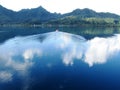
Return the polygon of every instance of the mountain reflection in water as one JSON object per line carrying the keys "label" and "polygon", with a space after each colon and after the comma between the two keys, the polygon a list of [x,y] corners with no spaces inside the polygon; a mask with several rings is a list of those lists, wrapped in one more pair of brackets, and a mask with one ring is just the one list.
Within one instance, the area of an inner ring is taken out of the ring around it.
{"label": "mountain reflection in water", "polygon": [[[71,67],[77,64],[75,62],[80,60],[80,61],[84,63],[81,63],[87,65],[91,68],[95,66],[93,65],[104,64],[108,62],[106,61],[112,60],[114,60],[110,58],[119,58],[120,50],[120,35],[115,35],[111,37],[103,38],[96,37],[90,40],[86,40],[84,37],[77,35],[62,32],[56,31],[58,32],[54,32],[42,34],[23,37],[16,37],[8,40],[0,45],[0,90],[10,90],[8,89],[15,90],[33,90],[46,89],[51,89],[55,90],[60,89],[64,89],[66,84],[62,85],[63,83],[67,83],[67,80],[63,80],[63,82],[61,81],[62,84],[56,85],[49,84],[47,88],[45,84],[48,82],[47,79],[51,81],[52,80],[50,79],[56,80],[56,77],[52,77],[58,75],[60,78],[58,71],[54,71],[53,74],[49,71],[49,69],[54,68],[61,70],[60,68]],[[80,89],[79,84],[76,88],[76,86],[71,87],[67,86],[66,85],[66,89],[70,89],[71,88],[72,90],[76,89]],[[57,81],[52,82],[56,84]],[[64,70],[64,75],[66,74]],[[50,78],[48,79],[51,75],[51,79]],[[100,86],[98,85],[97,89]],[[38,78],[38,79],[35,78],[39,77]],[[19,84],[17,85],[14,84]],[[7,85],[8,87],[5,86]]]}

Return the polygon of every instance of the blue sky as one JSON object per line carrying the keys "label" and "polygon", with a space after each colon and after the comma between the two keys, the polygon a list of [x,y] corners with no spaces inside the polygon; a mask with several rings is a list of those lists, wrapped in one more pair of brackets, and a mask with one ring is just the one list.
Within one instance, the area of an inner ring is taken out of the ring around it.
{"label": "blue sky", "polygon": [[11,9],[15,11],[18,11],[24,8],[35,8],[39,6],[43,6],[46,9],[51,12],[63,13],[70,12],[75,9],[78,8],[82,9],[85,8],[89,8],[94,10],[98,12],[110,12],[115,13],[120,15],[120,0],[0,0],[0,4],[5,7],[9,9]]}

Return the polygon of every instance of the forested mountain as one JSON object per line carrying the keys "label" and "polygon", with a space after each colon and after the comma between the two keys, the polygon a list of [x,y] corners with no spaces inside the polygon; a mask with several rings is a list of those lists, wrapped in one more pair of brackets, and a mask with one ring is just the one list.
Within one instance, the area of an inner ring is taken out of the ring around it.
{"label": "forested mountain", "polygon": [[88,18],[92,17],[99,18],[114,18],[115,19],[120,18],[120,16],[115,14],[109,13],[102,13],[104,12],[98,13],[90,9],[86,8],[84,9],[77,9],[72,11],[72,12],[65,14],[63,15],[66,16],[78,16],[84,18]]}
{"label": "forested mountain", "polygon": [[19,23],[23,23],[36,24],[41,24],[43,22],[58,18],[60,17],[60,14],[55,13],[51,13],[47,11],[47,10],[40,6],[40,7],[32,9],[24,9],[18,12],[17,12],[16,16],[17,14],[16,20],[20,21],[19,22]]}
{"label": "forested mountain", "polygon": [[13,12],[15,11],[9,10],[5,8],[0,5],[0,24],[3,23],[7,23],[5,22],[10,23],[11,23],[11,20],[12,22],[14,15],[17,13]]}
{"label": "forested mountain", "polygon": [[31,24],[41,24],[42,22],[49,21],[53,19],[59,18],[61,15],[56,13],[51,13],[47,11],[47,10],[40,6],[41,7],[30,9],[24,9],[20,11],[16,12],[5,8],[1,6],[0,7],[0,24],[3,24],[16,23],[14,24],[18,23],[16,24],[21,23],[19,24],[23,23],[24,25],[24,23]]}
{"label": "forested mountain", "polygon": [[64,14],[52,13],[48,11],[41,6],[37,8],[28,9],[24,9],[17,12],[10,10],[2,6],[0,6],[0,23],[1,25],[6,24],[37,24],[42,25],[40,24],[51,25],[82,25],[86,24],[99,25],[110,24],[108,25],[113,24],[118,24],[120,19],[120,16],[112,13],[105,13],[103,12],[99,13],[87,8],[83,9],[77,9],[72,11],[72,12]]}

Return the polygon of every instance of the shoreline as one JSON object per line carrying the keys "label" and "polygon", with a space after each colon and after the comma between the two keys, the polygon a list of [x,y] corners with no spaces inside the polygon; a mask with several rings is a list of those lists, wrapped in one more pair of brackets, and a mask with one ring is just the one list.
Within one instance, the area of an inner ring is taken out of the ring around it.
{"label": "shoreline", "polygon": [[93,25],[87,24],[75,25],[76,24],[72,25],[65,25],[59,24],[59,25],[45,24],[4,24],[0,25],[0,27],[120,27],[119,23],[118,25],[112,24],[113,25],[108,24],[110,25]]}

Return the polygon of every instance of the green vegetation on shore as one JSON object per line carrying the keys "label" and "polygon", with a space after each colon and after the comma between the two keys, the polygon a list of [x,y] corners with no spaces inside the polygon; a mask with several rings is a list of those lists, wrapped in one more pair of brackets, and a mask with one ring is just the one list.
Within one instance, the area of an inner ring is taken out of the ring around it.
{"label": "green vegetation on shore", "polygon": [[7,9],[2,6],[0,6],[0,26],[6,27],[7,26],[13,26],[11,27],[17,26],[19,27],[22,26],[41,27],[67,27],[84,26],[96,26],[119,27],[120,25],[120,16],[112,13],[102,13],[104,12],[99,13],[94,11],[90,9],[84,8],[86,9],[77,9],[72,11],[72,12],[64,14],[52,13],[51,13],[42,7],[41,6],[37,8],[29,9],[25,9],[17,12],[10,10]]}

